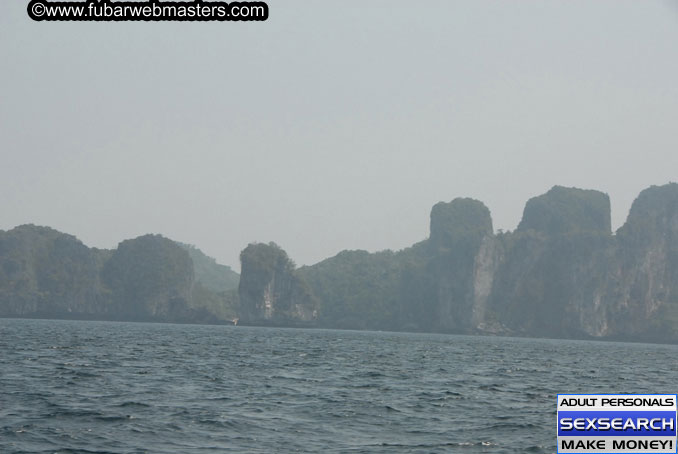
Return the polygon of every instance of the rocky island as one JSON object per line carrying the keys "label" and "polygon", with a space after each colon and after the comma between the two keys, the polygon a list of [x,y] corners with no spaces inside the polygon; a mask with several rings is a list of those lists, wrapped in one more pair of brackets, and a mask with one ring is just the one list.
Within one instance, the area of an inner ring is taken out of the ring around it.
{"label": "rocky island", "polygon": [[397,252],[344,251],[314,265],[299,268],[276,243],[248,245],[241,253],[241,276],[194,248],[154,234],[121,242],[115,250],[90,249],[74,237],[46,227],[27,225],[0,232],[0,316],[204,323],[228,323],[237,318],[244,324],[386,330],[666,342],[678,342],[678,184],[672,183],[643,190],[633,204],[625,224],[614,233],[611,229],[609,197],[603,192],[558,186],[528,201],[516,231],[495,233],[489,209],[480,201],[464,198],[436,204],[431,210],[429,238]]}

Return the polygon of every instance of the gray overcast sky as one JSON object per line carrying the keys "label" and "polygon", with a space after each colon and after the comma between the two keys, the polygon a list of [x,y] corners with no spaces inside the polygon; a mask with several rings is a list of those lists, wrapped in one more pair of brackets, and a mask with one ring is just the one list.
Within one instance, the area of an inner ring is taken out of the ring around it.
{"label": "gray overcast sky", "polygon": [[621,226],[635,197],[644,187],[678,180],[678,7],[676,1],[360,1],[269,1],[270,19],[262,23],[33,23],[26,15],[27,0],[2,0],[0,10],[0,230],[24,223],[47,225],[75,235],[90,246],[111,248],[124,239],[151,232],[194,244],[223,263],[239,268],[238,255],[249,241],[277,241],[298,264],[311,264],[345,249],[400,249],[427,237],[429,209],[435,202],[466,196],[483,200],[492,212],[495,229],[514,230],[527,200],[556,184],[603,190],[612,198],[613,227]]}

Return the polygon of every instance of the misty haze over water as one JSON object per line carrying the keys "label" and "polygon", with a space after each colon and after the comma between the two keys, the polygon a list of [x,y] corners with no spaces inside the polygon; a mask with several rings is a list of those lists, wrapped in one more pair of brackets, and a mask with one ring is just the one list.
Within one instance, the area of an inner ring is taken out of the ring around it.
{"label": "misty haze over water", "polygon": [[239,270],[239,252],[250,242],[276,241],[301,265],[315,263],[345,249],[399,249],[426,238],[428,209],[435,203],[468,196],[486,202],[498,229],[515,230],[526,200],[556,185],[603,190],[612,197],[612,229],[622,226],[634,198],[644,188],[676,180],[678,140],[672,119],[678,117],[678,13],[673,1],[517,2],[433,1],[421,6],[405,1],[379,0],[352,5],[343,2],[271,1],[268,21],[247,23],[35,23],[26,16],[26,1],[0,3],[0,91],[0,156],[1,230],[30,222],[73,234],[89,246],[111,249],[121,240],[152,232],[195,245],[222,263]]}

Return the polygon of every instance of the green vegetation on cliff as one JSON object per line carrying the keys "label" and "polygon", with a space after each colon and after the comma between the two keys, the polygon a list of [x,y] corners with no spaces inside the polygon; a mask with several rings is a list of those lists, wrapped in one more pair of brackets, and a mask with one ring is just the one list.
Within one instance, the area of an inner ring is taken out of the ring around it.
{"label": "green vegetation on cliff", "polygon": [[110,258],[105,264],[102,273],[103,281],[110,291],[115,311],[121,318],[129,320],[145,320],[158,319],[169,320],[186,316],[182,313],[189,308],[194,277],[193,265],[189,254],[174,242],[159,235],[146,235],[134,239],[121,242]]}
{"label": "green vegetation on cliff", "polygon": [[678,184],[672,183],[662,186],[653,186],[641,192],[633,203],[626,223],[618,230],[617,235],[619,271],[623,278],[617,287],[620,303],[615,307],[616,311],[614,322],[619,332],[634,334],[649,333],[650,340],[678,339]]}
{"label": "green vegetation on cliff", "polygon": [[172,241],[158,235],[147,235],[120,243],[117,249],[110,251],[89,248],[74,237],[49,228],[25,225],[0,234],[0,316],[75,318],[146,321],[207,322],[233,319],[236,315],[237,297],[233,292],[214,292],[195,280],[194,264],[187,251]]}
{"label": "green vegetation on cliff", "polygon": [[607,195],[598,191],[556,187],[528,201],[517,230],[494,235],[489,209],[479,201],[463,198],[436,204],[431,211],[429,238],[399,252],[344,251],[317,264],[298,268],[277,244],[250,244],[241,252],[241,277],[192,246],[181,245],[155,234],[124,241],[113,251],[88,248],[75,238],[49,228],[24,225],[0,234],[0,316],[86,318],[189,322],[219,322],[239,318],[245,323],[291,326],[318,326],[343,328],[665,341],[678,342],[678,185],[673,183],[644,190],[633,204],[626,223],[614,235],[610,229],[610,203]]}
{"label": "green vegetation on cliff", "polygon": [[393,252],[389,251],[373,254],[363,251],[343,251],[336,256],[325,260],[315,265],[300,269],[300,273],[311,285],[314,294],[321,303],[319,310],[322,324],[341,328],[360,329],[393,329],[396,315],[400,273],[398,260]]}
{"label": "green vegetation on cliff", "polygon": [[531,229],[548,234],[559,234],[577,231],[598,231],[606,233],[611,232],[611,224],[610,203],[608,195],[598,191],[555,186],[547,193],[529,200],[525,207],[522,219],[517,230],[522,231]]}
{"label": "green vegetation on cliff", "polygon": [[678,341],[678,184],[669,184],[644,190],[633,205],[627,222],[615,236],[610,230],[610,197],[599,191],[557,187],[528,201],[517,231],[494,235],[489,210],[480,202],[468,199],[436,204],[431,211],[430,238],[404,251],[371,253],[360,251],[345,251],[332,258],[300,270],[319,299],[319,320],[323,326],[365,329],[396,329],[451,332],[476,332],[557,337],[636,339]]}
{"label": "green vegetation on cliff", "polygon": [[493,234],[492,221],[489,209],[482,202],[468,198],[458,198],[448,203],[440,202],[433,206],[430,217],[430,242],[432,247],[441,250],[458,250],[463,249],[471,251],[478,247],[483,236]]}
{"label": "green vegetation on cliff", "polygon": [[240,317],[244,323],[291,324],[310,321],[316,318],[316,301],[303,277],[296,272],[295,265],[281,248],[274,243],[265,244],[255,243],[247,246],[241,253],[241,266],[242,272],[239,287]]}
{"label": "green vegetation on cliff", "polygon": [[196,282],[200,282],[205,288],[217,293],[230,291],[238,288],[239,280],[239,275],[229,267],[224,265],[218,264],[214,258],[208,256],[195,246],[181,243],[177,243],[181,246],[188,252],[193,262]]}
{"label": "green vegetation on cliff", "polygon": [[63,234],[50,228],[31,225],[24,225],[5,232],[0,232],[0,316],[26,316],[37,315],[46,317],[70,314],[76,316],[86,317],[90,314],[105,312],[106,308],[100,293],[99,270],[108,253],[88,248],[73,236]]}
{"label": "green vegetation on cliff", "polygon": [[363,251],[344,251],[315,265],[302,268],[300,272],[304,275],[320,302],[320,322],[325,326],[358,329],[377,329],[429,331],[468,331],[466,327],[473,315],[469,308],[475,295],[469,287],[472,282],[474,258],[484,238],[492,233],[492,223],[489,211],[485,205],[476,200],[460,198],[448,203],[437,203],[431,211],[431,238],[399,252],[386,251],[375,253]]}

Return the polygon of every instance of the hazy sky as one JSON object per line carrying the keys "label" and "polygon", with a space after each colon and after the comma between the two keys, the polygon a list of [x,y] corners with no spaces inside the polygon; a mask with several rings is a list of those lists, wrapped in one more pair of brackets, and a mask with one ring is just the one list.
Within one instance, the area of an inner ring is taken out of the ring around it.
{"label": "hazy sky", "polygon": [[633,198],[645,187],[678,180],[678,6],[676,1],[347,1],[269,1],[269,21],[246,23],[35,23],[26,16],[26,0],[0,1],[0,230],[24,223],[47,225],[75,235],[89,246],[113,248],[120,240],[155,232],[194,245],[238,270],[238,254],[250,241],[276,241],[298,264],[312,264],[343,249],[400,249],[427,237],[430,206],[462,196],[480,199],[491,209],[495,229],[514,230],[527,200],[556,184],[603,190],[611,196],[614,229],[623,223]]}

